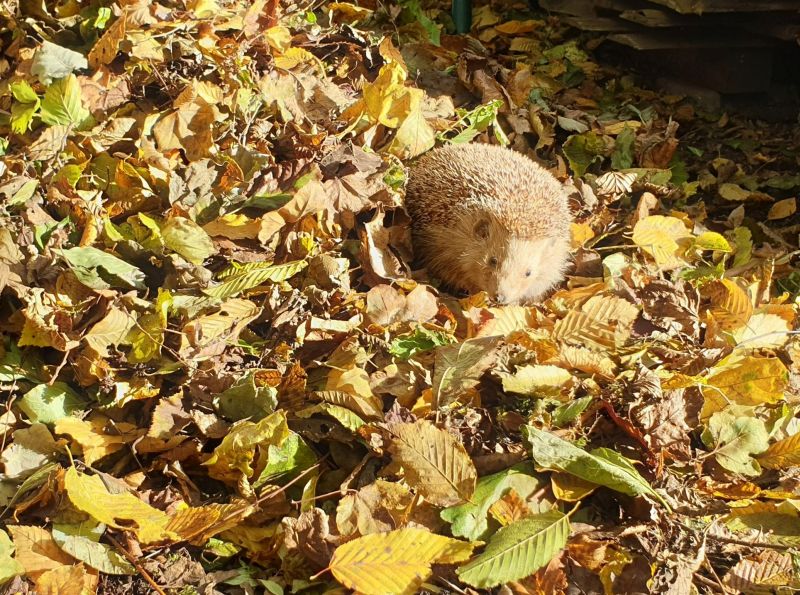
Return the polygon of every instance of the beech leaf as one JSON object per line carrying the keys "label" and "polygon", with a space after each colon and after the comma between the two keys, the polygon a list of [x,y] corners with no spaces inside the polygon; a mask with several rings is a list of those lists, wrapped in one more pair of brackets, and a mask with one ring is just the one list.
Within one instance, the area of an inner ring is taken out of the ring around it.
{"label": "beech leaf", "polygon": [[425,499],[438,506],[450,506],[467,501],[472,497],[476,485],[477,475],[474,465],[462,445],[449,433],[424,420],[419,420],[413,423],[393,424],[388,428],[392,437],[390,450],[404,469],[406,481],[422,495]]}
{"label": "beech leaf", "polygon": [[431,564],[452,564],[460,562],[468,558],[476,544],[445,537],[417,528],[406,528],[384,533],[373,534],[356,539],[338,547],[335,551],[329,567],[335,578],[347,588],[366,595],[411,595],[418,592],[420,586],[432,573]]}

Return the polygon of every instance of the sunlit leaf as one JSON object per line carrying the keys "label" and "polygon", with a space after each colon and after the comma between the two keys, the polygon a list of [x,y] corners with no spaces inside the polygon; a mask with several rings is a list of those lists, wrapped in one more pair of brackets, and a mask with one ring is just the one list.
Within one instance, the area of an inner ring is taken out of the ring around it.
{"label": "sunlit leaf", "polygon": [[81,91],[76,77],[71,74],[51,84],[47,89],[41,104],[40,116],[45,123],[51,125],[79,125],[89,117],[89,112],[82,105]]}
{"label": "sunlit leaf", "polygon": [[569,521],[567,516],[557,511],[552,511],[520,520],[506,527],[501,528],[490,540],[484,552],[457,570],[458,575],[466,583],[479,588],[486,588],[525,578],[544,566],[565,546],[569,532]]}
{"label": "sunlit leaf", "polygon": [[768,435],[763,421],[752,417],[738,417],[728,412],[717,412],[708,420],[706,429],[703,434],[703,440],[711,449],[720,465],[733,472],[751,476],[759,475],[761,471],[760,464],[752,457],[765,451],[768,443]]}
{"label": "sunlit leaf", "polygon": [[307,261],[295,261],[287,263],[256,269],[231,277],[220,284],[204,290],[207,295],[221,299],[226,299],[268,282],[280,282],[289,279],[304,269],[307,265]]}
{"label": "sunlit leaf", "polygon": [[550,433],[531,426],[523,426],[523,435],[528,443],[535,462],[543,467],[569,473],[587,481],[602,485],[632,496],[648,496],[665,505],[665,502],[638,472],[630,461],[612,450],[604,448],[597,448],[590,453]]}
{"label": "sunlit leaf", "polygon": [[437,535],[419,528],[405,528],[386,533],[373,534],[353,540],[337,548],[330,563],[329,568],[338,581],[348,588],[365,595],[384,595],[388,593],[400,595],[412,595],[431,574],[431,564],[452,564],[460,562],[468,558],[476,544],[469,543]]}
{"label": "sunlit leaf", "polygon": [[73,505],[99,522],[115,528],[134,531],[141,543],[153,543],[178,537],[166,531],[169,518],[164,512],[153,507],[129,492],[111,492],[99,476],[82,474],[72,467],[67,470],[64,481],[66,492]]}
{"label": "sunlit leaf", "polygon": [[449,433],[424,420],[420,420],[414,423],[394,424],[390,427],[392,438],[391,451],[404,469],[406,481],[430,502],[440,506],[450,506],[461,503],[470,499],[475,489],[477,474],[473,464],[462,445]]}

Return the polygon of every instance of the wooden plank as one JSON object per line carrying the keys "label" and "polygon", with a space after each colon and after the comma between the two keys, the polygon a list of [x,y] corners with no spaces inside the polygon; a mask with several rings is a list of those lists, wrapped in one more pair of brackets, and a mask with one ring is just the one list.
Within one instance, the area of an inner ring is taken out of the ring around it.
{"label": "wooden plank", "polygon": [[560,20],[572,26],[585,31],[618,33],[623,32],[634,32],[642,30],[634,23],[626,22],[615,18],[599,17],[562,16]]}
{"label": "wooden plank", "polygon": [[718,12],[751,12],[790,11],[799,9],[797,0],[649,0],[654,3],[666,6],[682,14],[698,14]]}
{"label": "wooden plank", "polygon": [[591,17],[598,16],[594,7],[594,3],[588,0],[538,0],[539,7],[547,11],[574,16],[587,17]]}
{"label": "wooden plank", "polygon": [[607,38],[613,41],[640,50],[692,49],[735,48],[758,48],[775,46],[772,40],[754,35],[744,35],[728,32],[724,33],[714,30],[695,30],[691,33],[673,29],[665,30],[661,29],[637,33],[615,33]]}
{"label": "wooden plank", "polygon": [[637,9],[635,10],[625,10],[620,13],[620,18],[648,27],[658,28],[667,27],[685,27],[704,26],[709,24],[696,15],[684,15],[671,11],[656,9]]}

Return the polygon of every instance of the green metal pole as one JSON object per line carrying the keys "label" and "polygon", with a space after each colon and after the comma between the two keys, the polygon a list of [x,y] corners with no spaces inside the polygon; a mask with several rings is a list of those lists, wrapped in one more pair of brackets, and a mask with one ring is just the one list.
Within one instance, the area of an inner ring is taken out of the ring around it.
{"label": "green metal pole", "polygon": [[472,18],[472,0],[452,0],[452,16],[455,26],[457,34],[466,34],[471,30]]}

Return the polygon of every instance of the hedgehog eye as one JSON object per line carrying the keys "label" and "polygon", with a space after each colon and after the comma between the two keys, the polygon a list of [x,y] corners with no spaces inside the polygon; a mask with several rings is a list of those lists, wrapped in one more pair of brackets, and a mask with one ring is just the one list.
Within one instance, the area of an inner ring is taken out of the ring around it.
{"label": "hedgehog eye", "polygon": [[499,260],[495,257],[490,257],[488,261],[489,266],[493,268],[496,268],[498,264]]}
{"label": "hedgehog eye", "polygon": [[529,269],[527,272],[526,270],[525,277],[531,277],[532,272]]}

